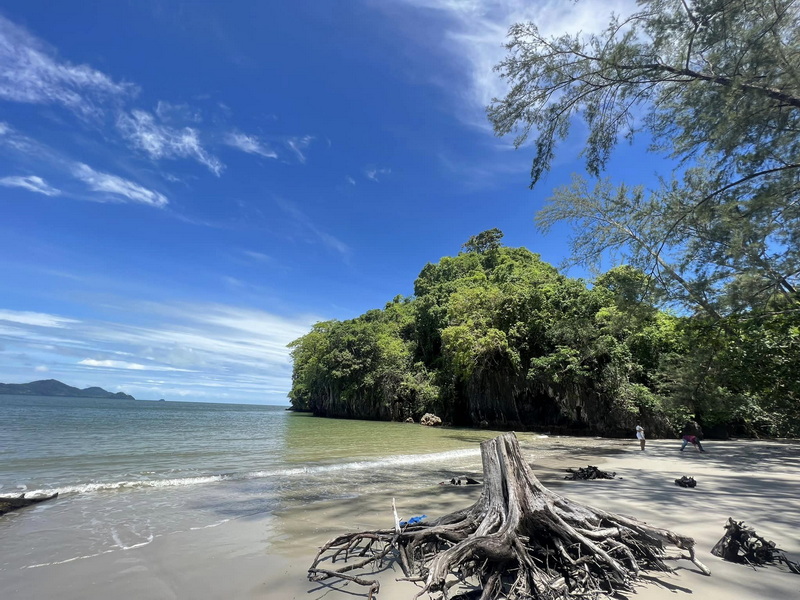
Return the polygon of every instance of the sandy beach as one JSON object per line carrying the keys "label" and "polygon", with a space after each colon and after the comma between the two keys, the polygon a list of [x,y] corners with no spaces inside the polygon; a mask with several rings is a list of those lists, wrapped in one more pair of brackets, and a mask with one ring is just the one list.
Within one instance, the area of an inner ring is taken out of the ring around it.
{"label": "sandy beach", "polygon": [[[689,447],[682,453],[676,440],[650,440],[642,453],[636,441],[551,438],[561,448],[557,455],[540,462],[534,454],[525,453],[539,479],[552,490],[587,504],[622,513],[696,538],[699,559],[713,571],[710,577],[704,576],[688,561],[678,562],[675,574],[647,574],[634,596],[646,600],[686,598],[754,600],[800,598],[800,577],[781,567],[754,568],[724,562],[709,551],[723,533],[728,516],[745,522],[763,536],[776,542],[796,562],[800,555],[800,445],[796,442],[750,441],[709,441],[703,455]],[[59,598],[64,600],[114,597],[118,600],[217,599],[346,600],[365,597],[365,590],[353,584],[342,587],[306,581],[306,571],[319,545],[336,535],[350,531],[391,526],[391,502],[394,497],[402,518],[425,513],[432,519],[473,503],[481,489],[432,484],[426,493],[408,494],[401,490],[299,506],[270,517],[256,515],[232,520],[216,527],[158,538],[144,546],[47,566],[3,572],[0,586],[9,600]],[[395,581],[398,574],[390,570],[380,574],[380,600],[407,600],[419,591],[412,583]],[[592,465],[618,473],[615,480],[564,481],[564,468]],[[678,488],[673,481],[682,475],[694,476],[698,482],[695,489]],[[519,434],[523,451],[527,434]]]}

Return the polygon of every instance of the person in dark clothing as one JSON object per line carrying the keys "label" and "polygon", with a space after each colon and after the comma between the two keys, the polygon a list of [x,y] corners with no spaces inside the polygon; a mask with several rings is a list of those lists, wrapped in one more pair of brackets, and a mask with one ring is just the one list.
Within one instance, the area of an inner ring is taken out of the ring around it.
{"label": "person in dark clothing", "polygon": [[688,444],[690,443],[695,446],[695,448],[701,452],[705,452],[702,446],[698,437],[693,435],[685,435],[682,439],[683,444],[680,450],[683,451]]}
{"label": "person in dark clothing", "polygon": [[682,432],[682,436],[687,435],[695,436],[699,438],[703,438],[703,432],[701,427],[697,421],[691,418],[684,427]]}
{"label": "person in dark clothing", "polygon": [[680,450],[683,451],[687,445],[691,443],[699,452],[705,452],[700,441],[703,434],[702,429],[695,419],[690,419],[683,428],[682,435],[682,446]]}

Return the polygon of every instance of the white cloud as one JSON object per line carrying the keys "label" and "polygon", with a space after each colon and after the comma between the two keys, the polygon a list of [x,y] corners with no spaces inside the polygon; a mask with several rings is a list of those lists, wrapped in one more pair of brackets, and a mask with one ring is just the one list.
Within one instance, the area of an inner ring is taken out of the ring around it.
{"label": "white cloud", "polygon": [[314,136],[307,135],[299,137],[293,137],[286,140],[286,144],[289,148],[296,156],[301,163],[306,163],[306,158],[305,151],[315,139]]}
{"label": "white cloud", "polygon": [[382,176],[387,175],[391,173],[391,169],[387,168],[370,168],[365,171],[365,176],[369,179],[373,181],[378,182]]}
{"label": "white cloud", "polygon": [[[444,48],[469,84],[467,99],[473,108],[466,117],[472,124],[489,128],[483,110],[494,97],[503,97],[507,86],[492,69],[505,57],[506,51],[504,45],[509,27],[518,22],[533,21],[544,35],[559,35],[565,33],[597,33],[607,26],[611,13],[626,15],[633,13],[637,8],[636,0],[587,0],[576,2],[561,0],[542,0],[534,2],[527,0],[394,0],[395,4],[405,5],[417,10],[433,12],[444,18],[448,24],[444,34]],[[409,35],[422,35],[418,27]]]}
{"label": "white cloud", "polygon": [[24,311],[18,311],[4,310],[0,309],[0,321],[4,321],[24,325],[39,327],[64,328],[81,322],[74,319],[62,317],[50,314]]}
{"label": "white cloud", "polygon": [[[306,333],[317,319],[312,317],[285,317],[260,310],[215,304],[167,304],[143,302],[112,302],[104,298],[104,314],[119,315],[107,321],[77,320],[64,316],[8,311],[0,311],[0,320],[9,317],[13,326],[0,331],[6,349],[0,362],[0,381],[15,377],[26,370],[34,377],[35,364],[48,365],[52,377],[80,387],[98,385],[107,389],[118,389],[142,398],[174,397],[182,389],[188,399],[267,401],[284,403],[291,384],[291,363],[287,344]],[[39,335],[41,327],[58,323],[58,338]],[[128,324],[132,318],[137,325]]]}
{"label": "white cloud", "polygon": [[57,167],[61,165],[63,161],[58,155],[48,147],[25,135],[10,126],[6,123],[0,122],[0,143],[17,153],[48,163]]}
{"label": "white cloud", "polygon": [[41,104],[60,104],[81,115],[99,115],[102,111],[99,105],[135,94],[138,88],[126,82],[116,82],[109,76],[86,65],[74,65],[58,60],[44,44],[22,28],[0,16],[0,98],[17,102]]}
{"label": "white cloud", "polygon": [[[0,132],[0,145],[4,145],[24,156],[33,158],[60,172],[66,172],[88,185],[91,190],[103,194],[100,200],[105,201],[109,200],[108,194],[112,194],[115,200],[144,203],[152,206],[163,207],[168,204],[168,199],[160,193],[118,176],[97,171],[85,164],[70,160],[47,146],[17,132],[6,125],[4,131]],[[24,178],[5,178],[0,181],[0,185],[15,185],[50,195],[60,192],[48,185],[39,177],[33,176]]]}
{"label": "white cloud", "polygon": [[59,190],[47,184],[45,180],[37,176],[9,176],[0,179],[0,185],[7,187],[18,187],[49,196],[55,196],[61,193]]}
{"label": "white cloud", "polygon": [[267,255],[259,252],[247,250],[241,250],[242,254],[247,257],[257,262],[266,263],[273,263],[274,259]]}
{"label": "white cloud", "polygon": [[124,137],[137,148],[143,151],[154,160],[164,159],[185,158],[193,159],[207,167],[212,173],[219,176],[225,167],[219,160],[204,149],[201,143],[198,131],[192,127],[174,128],[157,122],[153,115],[145,111],[136,109],[128,113],[121,113],[117,120],[117,126]]}
{"label": "white cloud", "polygon": [[356,184],[356,180],[353,177],[349,176],[347,176],[346,179],[349,184],[353,186],[357,185]]}
{"label": "white cloud", "polygon": [[94,367],[100,367],[124,369],[137,370],[145,370],[145,366],[141,364],[121,361],[109,360],[105,360],[85,359],[78,362],[77,364]]}
{"label": "white cloud", "polygon": [[200,110],[192,107],[187,104],[175,104],[165,101],[159,101],[156,106],[155,111],[159,118],[164,122],[169,122],[173,121],[180,122],[190,122],[199,123],[203,120]]}
{"label": "white cloud", "polygon": [[269,148],[256,137],[239,132],[231,132],[226,135],[224,140],[226,144],[247,153],[259,155],[268,158],[278,158],[277,153]]}
{"label": "white cloud", "polygon": [[111,194],[117,199],[145,204],[161,208],[168,204],[168,199],[158,192],[146,188],[123,178],[113,175],[96,171],[87,165],[79,163],[75,165],[73,172],[74,176],[88,185],[91,190],[103,193]]}
{"label": "white cloud", "polygon": [[127,370],[146,371],[166,371],[193,372],[188,369],[169,367],[154,365],[146,365],[138,363],[106,359],[99,360],[86,358],[78,362],[79,365],[94,367]]}
{"label": "white cloud", "polygon": [[38,372],[48,372],[49,370],[50,369],[46,366],[44,365],[40,365],[35,367],[35,371]]}

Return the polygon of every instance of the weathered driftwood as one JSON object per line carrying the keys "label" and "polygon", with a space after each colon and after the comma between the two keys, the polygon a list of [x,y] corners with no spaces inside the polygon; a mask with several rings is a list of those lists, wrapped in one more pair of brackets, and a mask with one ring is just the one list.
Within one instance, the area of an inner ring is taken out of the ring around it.
{"label": "weathered driftwood", "polygon": [[[479,500],[470,507],[450,514],[430,523],[422,523],[400,530],[388,529],[345,534],[330,541],[321,548],[309,570],[309,579],[317,581],[333,578],[369,586],[368,598],[379,592],[379,583],[374,580],[358,580],[351,572],[358,569],[381,569],[388,560],[396,560],[407,579],[422,587],[416,597],[429,593],[445,598],[454,585],[477,591],[481,600],[592,598],[632,589],[642,570],[670,571],[667,561],[681,559],[691,560],[705,575],[711,572],[695,558],[693,539],[622,516],[574,502],[549,490],[541,484],[523,458],[515,434],[509,433],[481,443],[485,485]],[[683,551],[674,556],[667,553],[667,546],[674,546]],[[332,563],[339,561],[344,565],[334,568]]]}
{"label": "weathered driftwood", "polygon": [[11,511],[28,506],[32,504],[52,499],[58,496],[57,492],[52,494],[43,494],[28,496],[26,498],[26,494],[22,494],[15,496],[0,496],[0,515],[4,514]]}
{"label": "weathered driftwood", "polygon": [[456,476],[447,481],[443,481],[438,484],[440,485],[480,485],[480,482],[468,476],[464,475],[465,476]]}
{"label": "weathered driftwood", "polygon": [[616,472],[606,472],[599,469],[598,467],[589,465],[585,468],[571,469],[573,468],[566,469],[566,472],[570,475],[565,476],[565,480],[583,480],[606,479],[614,479],[616,476]]}
{"label": "weathered driftwood", "polygon": [[757,535],[754,529],[745,525],[743,521],[737,522],[730,517],[725,525],[726,533],[712,548],[711,553],[728,561],[733,562],[759,566],[772,565],[783,563],[794,573],[800,574],[800,564],[790,561],[782,550],[777,547],[776,543]]}

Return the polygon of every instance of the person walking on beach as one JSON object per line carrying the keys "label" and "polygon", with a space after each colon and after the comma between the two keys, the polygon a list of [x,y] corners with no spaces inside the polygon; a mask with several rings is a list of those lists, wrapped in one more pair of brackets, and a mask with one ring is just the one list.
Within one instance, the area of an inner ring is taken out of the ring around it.
{"label": "person walking on beach", "polygon": [[640,443],[641,450],[644,451],[646,442],[644,428],[640,425],[636,425],[636,436]]}
{"label": "person walking on beach", "polygon": [[705,452],[702,446],[698,437],[693,435],[684,435],[682,438],[682,446],[679,450],[683,451],[687,445],[691,443],[697,450],[701,452]]}
{"label": "person walking on beach", "polygon": [[692,418],[685,425],[682,432],[682,446],[680,450],[683,451],[687,445],[691,443],[698,451],[705,452],[700,442],[703,435],[702,429],[697,421]]}

